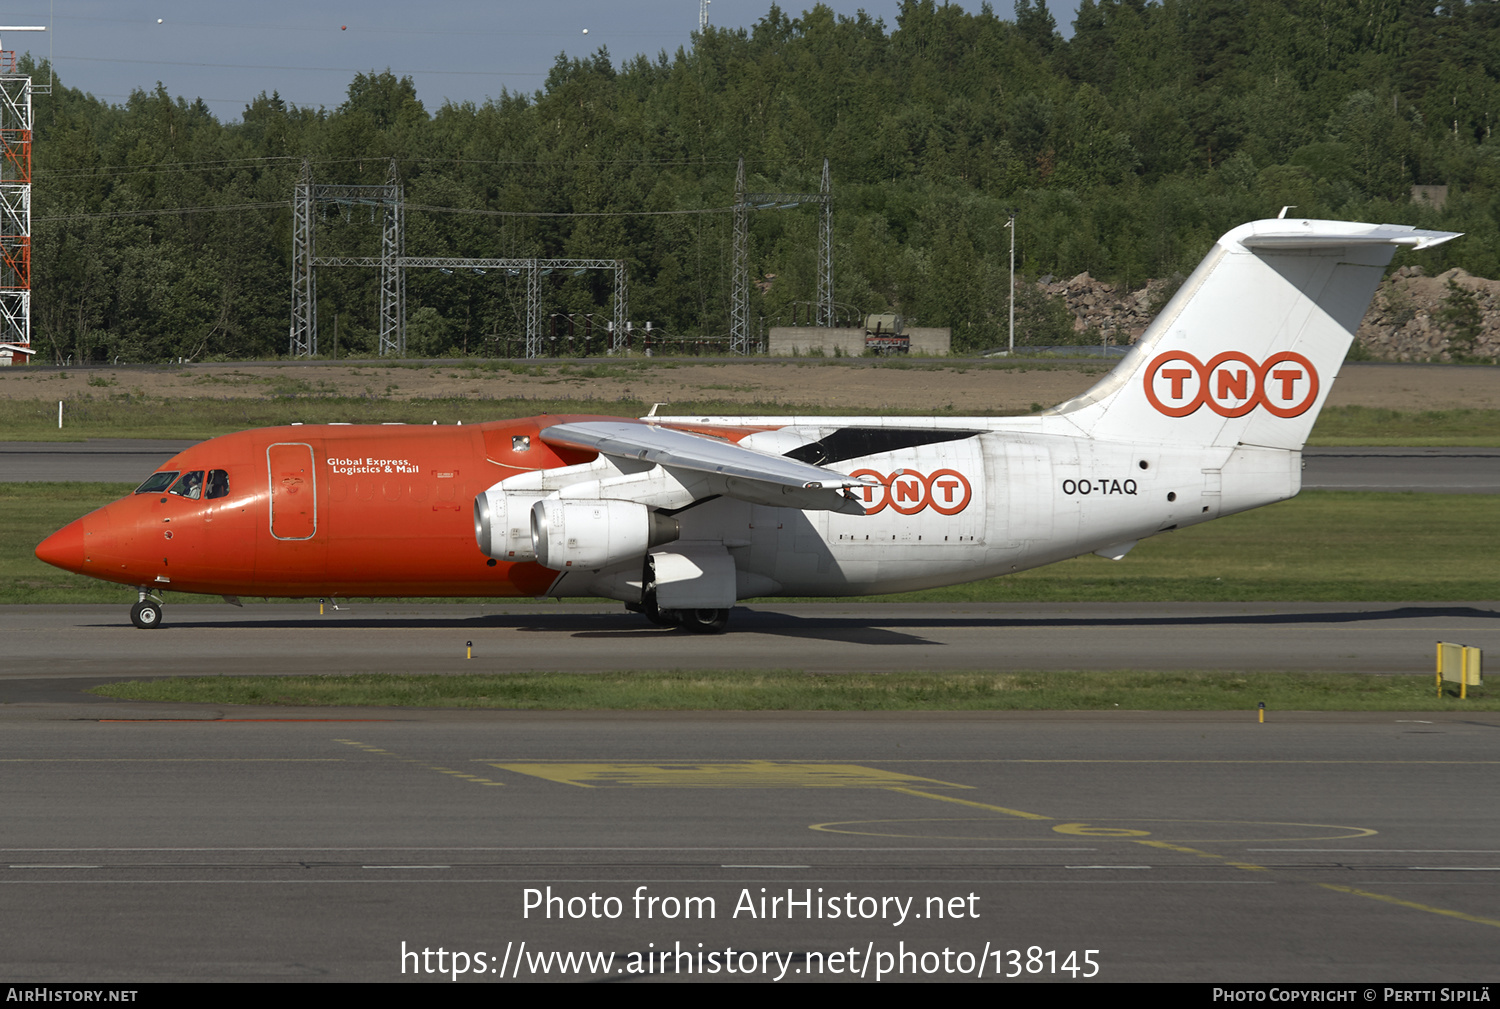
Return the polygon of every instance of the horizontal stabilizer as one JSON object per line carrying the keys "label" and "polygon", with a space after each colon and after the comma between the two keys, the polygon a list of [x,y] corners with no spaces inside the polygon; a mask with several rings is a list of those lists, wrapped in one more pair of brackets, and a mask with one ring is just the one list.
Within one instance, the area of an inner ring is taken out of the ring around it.
{"label": "horizontal stabilizer", "polygon": [[1398,248],[1427,249],[1459,236],[1400,225],[1277,218],[1247,223],[1223,235],[1114,371],[1089,391],[1047,412],[1067,418],[1084,435],[1137,442],[1232,449],[1242,445],[1297,451],[1305,443],[1386,267]]}
{"label": "horizontal stabilizer", "polygon": [[[1341,229],[1337,227],[1341,222],[1286,221],[1278,219],[1247,226],[1256,230],[1238,240],[1240,245],[1253,250],[1289,251],[1298,249],[1321,250],[1364,245],[1391,245],[1423,250],[1459,237],[1458,233],[1418,230],[1407,226],[1348,224]],[[1314,224],[1336,226],[1332,228],[1313,229]],[[1283,225],[1278,228],[1268,228],[1264,225]]]}

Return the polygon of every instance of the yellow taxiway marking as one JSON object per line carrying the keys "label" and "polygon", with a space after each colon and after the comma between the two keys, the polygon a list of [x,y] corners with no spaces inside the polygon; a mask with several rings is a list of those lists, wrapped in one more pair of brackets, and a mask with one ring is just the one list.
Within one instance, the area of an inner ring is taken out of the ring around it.
{"label": "yellow taxiway marking", "polygon": [[[1055,822],[1046,817],[979,802],[942,795],[928,795],[918,790],[897,788],[888,790],[948,801],[1044,823],[1043,830],[1077,839],[1133,841],[1172,831],[1162,847],[1214,857],[1198,849],[1172,846],[1194,844],[1345,840],[1372,836],[1378,832],[1369,828],[1303,823],[1256,821],[1156,819],[1133,818],[1085,822]],[[917,831],[914,825],[974,824],[981,828],[996,825],[1012,825],[1015,821],[992,817],[978,818],[913,818],[824,822],[810,825],[811,830],[860,836],[934,840],[939,839],[995,842],[1040,841],[1047,835],[1021,832],[993,834],[980,829],[961,833]],[[1213,834],[1213,827],[1290,828],[1313,833],[1284,833],[1279,835],[1250,837]],[[1338,831],[1333,834],[1321,834],[1316,831]]]}
{"label": "yellow taxiway marking", "polygon": [[1350,894],[1425,912],[1500,928],[1500,920],[1491,919],[1451,910],[1423,904],[1372,892],[1334,884],[1315,884],[1336,892]]}
{"label": "yellow taxiway marking", "polygon": [[915,796],[934,799],[992,811],[1019,818],[1034,820],[1049,820],[1053,818],[1038,814],[1021,811],[1001,806],[964,799],[954,796],[930,793],[907,787],[893,787],[888,790]]}
{"label": "yellow taxiway marking", "polygon": [[871,758],[868,763],[896,762],[906,764],[1027,764],[1182,765],[1294,765],[1322,766],[1326,765],[1467,766],[1491,766],[1500,764],[1500,760],[1328,759],[1169,759],[1039,758],[951,758],[939,759]]}
{"label": "yellow taxiway marking", "polygon": [[[1500,920],[1486,918],[1448,909],[1406,900],[1386,895],[1335,884],[1317,883],[1312,885],[1334,892],[1358,896],[1410,909],[1500,928]],[[1133,843],[1181,852],[1219,861],[1236,868],[1248,871],[1270,871],[1265,867],[1249,863],[1237,862],[1225,856],[1159,841],[1137,840]]]}
{"label": "yellow taxiway marking", "polygon": [[[759,788],[851,788],[874,789],[952,803],[1033,821],[1050,821],[1056,818],[925,790],[914,786],[966,789],[970,786],[852,764],[757,761],[731,762],[593,763],[488,763],[503,770],[584,788],[615,787],[696,788],[754,787]],[[1051,829],[1060,834],[1128,842],[1210,859],[1244,871],[1268,872],[1266,867],[1170,842],[1147,839],[1145,831],[1092,825],[1086,822],[1071,822],[1056,825]],[[1364,897],[1411,909],[1500,928],[1500,921],[1339,885],[1312,884],[1331,891]],[[504,784],[435,765],[422,765],[429,769],[486,785]],[[389,753],[350,739],[335,740],[374,753]],[[825,830],[847,824],[817,824],[810,829]],[[1368,837],[1376,832],[1367,828],[1355,828]],[[421,762],[397,757],[407,763]]]}
{"label": "yellow taxiway marking", "polygon": [[1225,856],[1162,841],[1135,839],[1135,843],[1194,855],[1205,858],[1221,861],[1233,867],[1248,871],[1269,871],[1266,867],[1253,864],[1235,861]]}
{"label": "yellow taxiway marking", "polygon": [[489,786],[503,786],[504,782],[497,781],[437,765],[432,765],[415,759],[401,757],[384,748],[374,747],[355,740],[339,738],[334,740],[334,742],[359,748],[369,753],[382,755],[429,770],[455,777],[477,784]]}
{"label": "yellow taxiway marking", "polygon": [[911,785],[945,788],[971,788],[963,785],[857,765],[767,761],[740,761],[732,762],[614,763],[496,763],[492,765],[511,772],[585,788],[618,787],[690,788],[852,788],[905,791]]}

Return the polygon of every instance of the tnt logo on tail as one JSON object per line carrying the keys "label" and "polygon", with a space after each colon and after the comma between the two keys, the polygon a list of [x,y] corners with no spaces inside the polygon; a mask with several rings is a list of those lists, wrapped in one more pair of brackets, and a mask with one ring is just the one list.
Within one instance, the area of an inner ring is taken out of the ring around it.
{"label": "tnt logo on tail", "polygon": [[1186,351],[1171,351],[1154,358],[1144,373],[1144,392],[1152,407],[1168,417],[1187,417],[1204,406],[1226,418],[1242,417],[1260,406],[1276,417],[1292,418],[1307,412],[1317,400],[1320,386],[1317,371],[1306,357],[1292,351],[1277,353],[1260,363],[1236,350],[1218,354],[1205,364]]}

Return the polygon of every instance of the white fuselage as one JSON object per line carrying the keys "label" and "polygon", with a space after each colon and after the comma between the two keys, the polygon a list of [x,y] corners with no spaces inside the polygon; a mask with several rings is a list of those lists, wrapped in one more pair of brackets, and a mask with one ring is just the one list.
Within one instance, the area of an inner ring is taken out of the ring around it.
{"label": "white fuselage", "polygon": [[[1111,442],[1082,436],[1061,416],[1006,419],[734,418],[735,425],[774,428],[745,436],[741,446],[780,456],[843,429],[900,428],[963,433],[952,440],[837,460],[829,465],[854,476],[875,476],[882,485],[851,491],[867,514],[779,507],[719,496],[678,512],[682,542],[723,544],[734,561],[737,598],[770,595],[858,595],[922,589],[1002,575],[1093,552],[1117,559],[1145,537],[1292,497],[1300,488],[1300,452],[1275,449],[1185,447]],[[597,480],[597,467],[611,462],[603,459],[554,489],[589,487],[581,496],[611,496],[627,480],[633,499],[651,499],[641,485],[666,479],[660,468]],[[592,579],[580,573],[559,578],[554,594],[632,596],[633,588],[611,591],[611,572]],[[702,498],[702,488],[688,488],[653,500],[666,507]],[[663,423],[704,422],[704,418],[663,418]]]}

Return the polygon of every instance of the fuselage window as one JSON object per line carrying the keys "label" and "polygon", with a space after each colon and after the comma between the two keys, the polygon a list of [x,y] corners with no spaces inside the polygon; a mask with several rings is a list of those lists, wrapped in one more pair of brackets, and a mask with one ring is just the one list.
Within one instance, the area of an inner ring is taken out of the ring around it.
{"label": "fuselage window", "polygon": [[166,490],[178,476],[180,471],[162,471],[154,474],[138,487],[135,493],[140,494],[159,493]]}
{"label": "fuselage window", "polygon": [[184,473],[176,483],[170,488],[169,493],[192,500],[198,500],[202,496],[204,471],[190,471]]}
{"label": "fuselage window", "polygon": [[206,499],[214,499],[226,497],[229,493],[229,482],[227,471],[218,469],[207,472]]}

